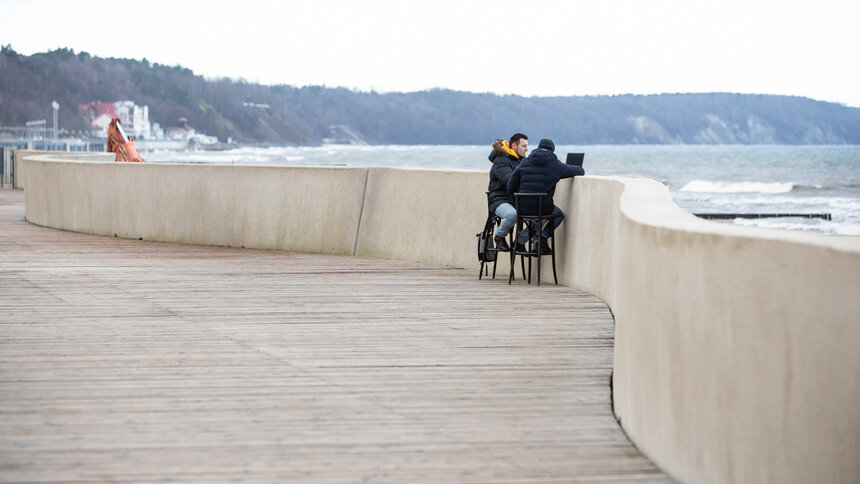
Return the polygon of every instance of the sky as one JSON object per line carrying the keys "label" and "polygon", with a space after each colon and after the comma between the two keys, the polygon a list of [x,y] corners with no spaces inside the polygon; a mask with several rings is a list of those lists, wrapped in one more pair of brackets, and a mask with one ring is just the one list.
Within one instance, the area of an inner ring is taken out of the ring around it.
{"label": "sky", "polygon": [[229,2],[148,0],[114,3],[84,0],[0,0],[0,43],[26,55],[64,47],[102,57],[142,59],[171,66],[180,65],[208,78],[229,78],[270,85],[321,85],[376,92],[413,91],[437,88],[529,96],[645,94],[689,92],[729,92],[802,96],[860,108],[860,0],[716,0],[629,0],[429,1],[339,0],[279,1],[246,0]]}

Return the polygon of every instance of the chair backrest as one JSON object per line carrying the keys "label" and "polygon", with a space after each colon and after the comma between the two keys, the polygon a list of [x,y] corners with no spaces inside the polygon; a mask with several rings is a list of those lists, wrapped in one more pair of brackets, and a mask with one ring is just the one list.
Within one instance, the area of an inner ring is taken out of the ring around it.
{"label": "chair backrest", "polygon": [[522,192],[514,193],[515,203],[515,208],[519,217],[521,213],[520,208],[520,198],[536,198],[537,208],[537,217],[541,218],[544,216],[542,212],[542,204],[543,200],[547,195],[547,193],[536,193]]}

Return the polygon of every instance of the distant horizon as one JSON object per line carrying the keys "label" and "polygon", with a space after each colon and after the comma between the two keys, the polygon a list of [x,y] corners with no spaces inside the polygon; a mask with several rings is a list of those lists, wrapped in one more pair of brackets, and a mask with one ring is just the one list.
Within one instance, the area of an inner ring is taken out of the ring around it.
{"label": "distant horizon", "polygon": [[[58,113],[63,126],[78,130],[90,129],[103,114],[100,107],[90,112],[80,106],[93,102],[129,102],[148,107],[152,121],[168,127],[176,119],[187,118],[198,132],[217,139],[268,143],[314,145],[325,140],[377,144],[413,144],[430,143],[473,144],[529,129],[539,138],[553,138],[557,143],[660,144],[691,143],[718,144],[860,144],[860,110],[836,103],[799,96],[723,92],[697,93],[669,93],[550,96],[524,96],[437,88],[429,90],[372,94],[339,87],[296,87],[284,84],[274,86],[222,78],[208,80],[190,68],[128,58],[106,58],[68,48],[30,55],[18,54],[11,46],[3,48],[0,60],[4,70],[0,87],[3,105],[0,122],[7,126],[50,114],[51,97],[66,108]],[[134,124],[134,135],[150,138],[148,123]],[[79,116],[85,110],[92,116]]]}
{"label": "distant horizon", "polygon": [[635,93],[633,92],[609,94],[557,95],[524,95],[513,93],[499,93],[487,91],[472,91],[443,87],[432,87],[418,90],[406,91],[390,91],[370,90],[321,84],[313,84],[299,85],[283,83],[279,84],[265,84],[241,78],[233,78],[226,76],[219,76],[209,77],[196,72],[191,68],[180,64],[170,65],[144,58],[116,57],[105,57],[85,51],[78,51],[70,47],[59,47],[55,49],[27,54],[17,51],[13,45],[8,44],[1,47],[8,48],[20,55],[31,56],[55,52],[69,51],[75,55],[84,54],[99,58],[133,61],[141,63],[145,61],[152,65],[157,65],[175,68],[186,69],[210,82],[216,82],[225,79],[238,83],[244,82],[249,84],[267,87],[285,86],[294,88],[317,87],[328,89],[345,89],[355,93],[378,94],[406,94],[433,91],[449,91],[473,94],[488,94],[503,97],[508,96],[526,98],[557,98],[590,97],[658,96],[685,95],[708,95],[715,94],[761,96],[769,96],[806,99],[813,101],[839,105],[854,109],[860,109],[858,106],[851,106],[845,103],[820,99],[799,95],[777,94],[749,92],[715,91]]}
{"label": "distant horizon", "polygon": [[246,0],[239,4],[211,5],[163,0],[133,1],[123,3],[121,36],[109,34],[118,21],[115,13],[96,0],[0,0],[6,22],[2,41],[25,55],[50,51],[62,46],[103,58],[142,59],[168,66],[182,65],[207,79],[227,78],[267,86],[329,86],[358,92],[407,93],[435,89],[527,97],[566,97],[667,94],[672,93],[730,93],[797,97],[860,108],[860,63],[853,61],[860,34],[855,24],[860,15],[860,2],[849,0],[821,0],[811,5],[786,3],[775,0],[700,2],[678,0],[579,2],[560,0],[535,0],[526,5],[512,0],[494,0],[413,2],[325,0],[276,3],[260,0]]}

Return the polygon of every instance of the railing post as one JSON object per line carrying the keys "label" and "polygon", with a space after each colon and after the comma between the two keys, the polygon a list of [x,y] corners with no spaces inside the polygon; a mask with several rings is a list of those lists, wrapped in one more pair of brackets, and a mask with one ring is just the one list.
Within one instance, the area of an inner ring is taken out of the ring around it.
{"label": "railing post", "polygon": [[14,188],[14,150],[6,147],[0,147],[0,188]]}

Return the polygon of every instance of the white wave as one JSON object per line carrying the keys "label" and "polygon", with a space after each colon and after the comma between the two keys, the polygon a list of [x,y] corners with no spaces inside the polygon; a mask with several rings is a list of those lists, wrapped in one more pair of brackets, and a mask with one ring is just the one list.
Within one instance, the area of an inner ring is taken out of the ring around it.
{"label": "white wave", "polygon": [[794,184],[790,182],[784,183],[739,182],[727,182],[698,180],[694,180],[689,182],[679,190],[683,192],[731,193],[788,193],[794,188]]}
{"label": "white wave", "polygon": [[860,213],[860,198],[850,197],[793,197],[789,195],[734,195],[730,194],[722,195],[706,195],[684,194],[678,198],[683,201],[700,202],[706,202],[717,206],[726,207],[726,211],[790,211],[794,212],[835,210],[839,211]]}
{"label": "white wave", "polygon": [[840,197],[835,197],[826,200],[831,207],[839,209],[843,209],[847,211],[856,213],[860,213],[860,199],[856,198]]}
{"label": "white wave", "polygon": [[805,223],[801,222],[787,221],[792,219],[745,219],[739,218],[732,221],[738,225],[749,226],[772,229],[809,231],[831,235],[860,236],[860,225],[856,224],[846,223],[830,222],[821,220]]}

